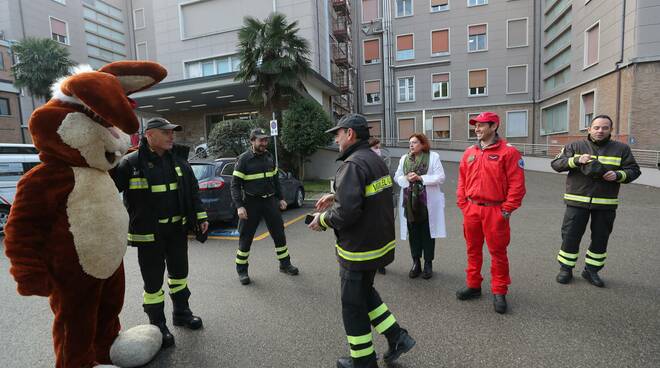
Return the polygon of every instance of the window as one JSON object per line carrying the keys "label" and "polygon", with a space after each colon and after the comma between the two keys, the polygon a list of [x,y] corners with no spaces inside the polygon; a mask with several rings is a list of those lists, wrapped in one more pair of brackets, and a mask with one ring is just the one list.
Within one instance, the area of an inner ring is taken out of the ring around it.
{"label": "window", "polygon": [[564,84],[569,80],[571,70],[570,65],[562,69],[558,72],[549,77],[544,80],[544,91],[549,91],[555,89]]}
{"label": "window", "polygon": [[527,82],[527,65],[519,65],[517,66],[507,66],[507,90],[506,90],[508,94],[523,93],[528,93]]}
{"label": "window", "polygon": [[136,43],[136,58],[139,60],[148,60],[147,41],[143,42]]}
{"label": "window", "polygon": [[396,53],[396,60],[409,60],[414,59],[415,55],[414,50],[414,39],[412,33],[407,35],[401,35],[397,36],[396,47],[397,52]]}
{"label": "window", "polygon": [[0,116],[9,116],[10,114],[9,104],[9,100],[6,98],[0,98]]}
{"label": "window", "polygon": [[56,41],[60,43],[68,45],[69,43],[68,36],[67,23],[52,17],[50,17],[51,38]]}
{"label": "window", "polygon": [[449,73],[444,73],[440,74],[432,74],[432,99],[442,99],[450,97],[450,77]]}
{"label": "window", "polygon": [[376,104],[381,104],[381,95],[380,80],[376,80],[374,81],[365,81],[364,86],[365,84],[365,104],[369,105]]}
{"label": "window", "polygon": [[[468,124],[468,140],[476,140],[477,138],[477,136],[475,132],[475,125],[472,125],[468,123],[467,126]],[[469,113],[468,116],[468,121],[469,123],[469,120],[474,118],[480,114],[481,113]]]}
{"label": "window", "polygon": [[396,17],[410,16],[413,15],[413,0],[396,0]]}
{"label": "window", "polygon": [[526,17],[522,19],[517,19],[507,20],[507,48],[523,47],[528,46],[528,21]]}
{"label": "window", "polygon": [[469,76],[469,96],[482,96],[487,94],[487,72],[486,68],[481,70],[471,70],[468,72]]}
{"label": "window", "polygon": [[197,61],[185,62],[186,78],[193,78],[214,75],[228,73],[238,71],[240,68],[240,58],[236,55],[222,57],[202,60]]}
{"label": "window", "polygon": [[141,9],[135,9],[134,12],[134,29],[136,30],[141,29],[146,27],[146,22],[143,8],[139,8]]}
{"label": "window", "polygon": [[231,176],[233,173],[235,166],[235,164],[233,163],[227,163],[222,169],[220,175],[227,175]]}
{"label": "window", "polygon": [[380,63],[380,39],[372,39],[370,40],[366,40],[363,42],[364,56],[364,64],[375,64]]}
{"label": "window", "polygon": [[433,121],[432,132],[432,139],[450,139],[450,116],[433,116],[432,121]]}
{"label": "window", "polygon": [[415,94],[414,77],[406,77],[398,79],[398,102],[411,102],[415,100]]}
{"label": "window", "polygon": [[0,70],[4,70],[5,69],[4,58],[4,51],[3,53],[0,49]]}
{"label": "window", "polygon": [[558,103],[541,109],[541,135],[553,134],[555,133],[568,132],[568,99]]}
{"label": "window", "polygon": [[366,23],[374,20],[380,18],[379,10],[379,6],[380,0],[362,0],[362,23]]}
{"label": "window", "polygon": [[584,67],[585,69],[589,67],[598,63],[599,57],[599,22],[589,28],[585,33],[584,61]]}
{"label": "window", "polygon": [[580,129],[587,129],[590,125],[591,121],[594,117],[595,103],[595,92],[591,91],[581,95],[581,110]]}
{"label": "window", "polygon": [[469,7],[476,6],[484,5],[488,4],[488,0],[468,0],[467,2],[467,6]]}
{"label": "window", "polygon": [[407,140],[415,131],[415,118],[403,118],[398,120],[399,126],[399,140]]}
{"label": "window", "polygon": [[478,25],[468,26],[468,52],[484,51],[487,50],[487,25],[485,24]]}
{"label": "window", "polygon": [[379,138],[381,137],[381,121],[379,120],[368,120],[367,123],[370,130],[370,135],[374,137]]}
{"label": "window", "polygon": [[449,45],[449,28],[444,30],[437,30],[431,32],[431,56],[441,56],[450,54]]}
{"label": "window", "polygon": [[449,0],[430,0],[431,13],[432,12],[437,12],[449,10]]}
{"label": "window", "polygon": [[528,113],[525,109],[524,111],[508,111],[506,119],[506,137],[528,137],[527,129],[527,125]]}

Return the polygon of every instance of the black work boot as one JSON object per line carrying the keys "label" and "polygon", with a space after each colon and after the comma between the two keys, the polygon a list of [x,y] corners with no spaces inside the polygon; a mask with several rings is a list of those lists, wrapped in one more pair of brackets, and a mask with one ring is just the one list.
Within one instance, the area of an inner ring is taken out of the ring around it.
{"label": "black work boot", "polygon": [[281,260],[280,264],[279,268],[280,272],[290,275],[298,275],[299,273],[299,269],[291,264],[290,260],[286,259],[288,260],[282,261]]}
{"label": "black work boot", "polygon": [[196,330],[202,327],[203,325],[201,318],[194,316],[189,307],[189,303],[188,301],[191,294],[187,286],[183,289],[178,291],[173,294],[170,294],[173,304],[173,322],[174,326],[183,326],[192,330]]}
{"label": "black work boot", "polygon": [[352,358],[348,357],[342,357],[337,360],[336,367],[339,368],[362,368],[360,367],[368,368],[378,368],[377,360],[373,359],[367,362],[366,365],[361,366],[357,366],[353,364],[353,362]]}
{"label": "black work boot", "polygon": [[161,349],[165,349],[170,347],[174,345],[175,343],[174,337],[169,330],[167,326],[165,321],[163,321],[156,324],[152,323],[153,324],[157,326],[160,330],[162,335],[162,340]]}
{"label": "black work boot", "polygon": [[143,304],[143,308],[148,317],[151,324],[156,326],[160,329],[162,336],[162,343],[161,348],[164,349],[173,346],[175,342],[174,337],[169,330],[166,324],[166,321],[164,313],[164,301],[163,303],[149,304]]}
{"label": "black work boot", "polygon": [[384,267],[379,267],[377,270],[378,273],[384,275],[387,273],[386,268]]}
{"label": "black work boot", "polygon": [[481,288],[476,289],[467,287],[464,287],[456,292],[456,295],[457,299],[462,300],[466,300],[470,299],[479,298],[481,295]]}
{"label": "black work boot", "polygon": [[416,278],[420,275],[422,271],[421,267],[420,258],[413,258],[413,265],[410,271],[409,272],[409,278]]}
{"label": "black work boot", "polygon": [[582,273],[582,277],[587,280],[587,281],[593,285],[601,288],[605,286],[604,282],[601,279],[598,274],[598,271],[590,268],[586,266]]}
{"label": "black work boot", "polygon": [[494,308],[495,312],[496,312],[500,314],[504,314],[507,310],[507,304],[506,300],[505,295],[500,294],[496,294],[493,296]]}
{"label": "black work boot", "polygon": [[429,279],[431,278],[433,274],[432,265],[432,261],[428,260],[425,260],[422,276],[423,279]]}
{"label": "black work boot", "polygon": [[572,272],[572,268],[568,267],[562,265],[561,267],[560,265],[560,270],[556,278],[556,281],[561,284],[567,284],[572,280],[573,276]]}
{"label": "black work boot", "polygon": [[401,355],[411,350],[415,346],[416,342],[408,333],[405,329],[401,328],[398,337],[392,341],[388,343],[389,347],[388,351],[384,354],[383,358],[386,363],[391,363],[398,359]]}
{"label": "black work boot", "polygon": [[238,265],[237,263],[237,271],[240,283],[243,285],[249,285],[251,281],[248,275],[248,266],[246,265]]}

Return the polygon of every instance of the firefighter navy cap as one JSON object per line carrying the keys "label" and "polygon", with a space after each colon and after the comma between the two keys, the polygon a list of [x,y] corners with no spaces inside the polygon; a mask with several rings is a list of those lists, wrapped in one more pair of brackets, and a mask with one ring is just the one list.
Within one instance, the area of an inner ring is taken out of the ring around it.
{"label": "firefighter navy cap", "polygon": [[181,126],[170,123],[169,121],[163,118],[153,118],[146,123],[146,129],[144,130],[157,129],[178,131],[182,131],[183,128]]}
{"label": "firefighter navy cap", "polygon": [[326,133],[332,133],[336,134],[337,131],[342,128],[351,128],[358,132],[368,132],[369,127],[367,121],[365,117],[359,114],[348,114],[343,117],[338,121],[336,126],[326,131]]}
{"label": "firefighter navy cap", "polygon": [[254,128],[256,129],[252,129],[250,133],[250,140],[257,139],[266,138],[271,137],[267,134],[266,134],[265,130],[261,128]]}
{"label": "firefighter navy cap", "polygon": [[483,112],[476,116],[476,117],[469,120],[469,124],[471,125],[475,125],[479,122],[484,123],[488,123],[490,122],[495,123],[499,125],[500,121],[499,117],[496,113],[490,112]]}

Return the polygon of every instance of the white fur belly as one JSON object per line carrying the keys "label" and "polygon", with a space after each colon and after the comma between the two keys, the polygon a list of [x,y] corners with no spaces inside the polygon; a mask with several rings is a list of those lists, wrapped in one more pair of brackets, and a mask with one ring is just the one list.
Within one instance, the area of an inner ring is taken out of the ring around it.
{"label": "white fur belly", "polygon": [[89,168],[72,167],[75,180],[74,188],[68,197],[67,211],[70,227],[79,260],[84,272],[99,279],[107,279],[115,272],[120,265],[126,250],[129,219],[128,214],[122,203],[116,187],[107,172]]}

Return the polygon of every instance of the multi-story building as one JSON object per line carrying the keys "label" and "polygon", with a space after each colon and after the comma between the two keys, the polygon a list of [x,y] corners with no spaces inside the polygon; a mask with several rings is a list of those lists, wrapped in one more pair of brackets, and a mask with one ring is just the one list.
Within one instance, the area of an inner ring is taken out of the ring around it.
{"label": "multi-story building", "polygon": [[[89,64],[96,68],[112,61],[134,58],[131,33],[129,32],[128,19],[129,14],[125,10],[125,0],[0,0],[0,31],[6,40],[19,41],[28,37],[51,38],[67,48],[73,61],[82,64]],[[20,104],[22,112],[22,121],[27,122],[32,111],[44,101],[33,98],[24,90],[20,95]]]}
{"label": "multi-story building", "polygon": [[26,141],[22,135],[26,133],[23,131],[21,118],[19,101],[20,91],[12,85],[14,81],[10,69],[12,65],[12,57],[10,53],[10,43],[0,37],[0,142],[22,143]]}
{"label": "multi-story building", "polygon": [[486,110],[498,112],[502,119],[500,134],[515,143],[561,144],[578,136],[582,137],[590,119],[597,114],[608,114],[615,120],[614,132],[617,139],[629,141],[634,148],[659,149],[660,143],[651,133],[654,118],[660,111],[658,105],[650,102],[660,94],[659,72],[660,62],[660,4],[651,0],[398,0],[359,0],[354,7],[356,30],[354,51],[357,59],[357,76],[356,91],[358,111],[368,116],[373,132],[391,143],[405,141],[412,132],[424,132],[438,142],[468,141],[476,139],[467,122],[471,116]]}
{"label": "multi-story building", "polygon": [[331,97],[342,93],[349,94],[349,90],[339,91],[333,80],[339,85],[340,71],[347,69],[336,65],[334,60],[338,55],[333,53],[341,43],[350,43],[348,22],[344,28],[345,35],[341,35],[337,17],[347,22],[350,8],[333,7],[337,0],[213,0],[191,1],[163,0],[131,0],[129,4],[138,59],[156,60],[168,69],[168,77],[155,87],[137,94],[133,97],[140,103],[140,115],[147,116],[157,114],[185,126],[182,138],[186,143],[198,144],[204,142],[213,126],[225,120],[253,116],[258,110],[247,101],[249,87],[233,80],[241,63],[237,56],[238,30],[244,25],[244,16],[250,16],[263,20],[273,12],[283,13],[289,22],[296,21],[299,29],[298,34],[309,42],[312,73],[302,79],[309,95],[323,105],[328,112],[333,111],[340,116],[350,108],[348,103]]}

